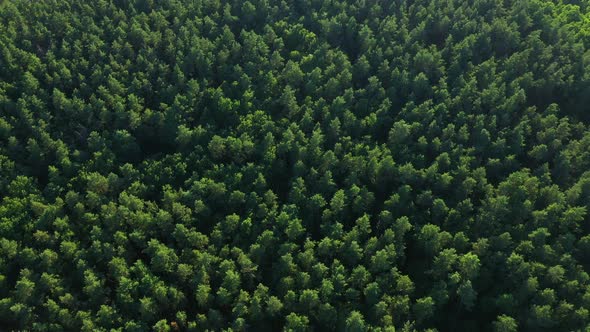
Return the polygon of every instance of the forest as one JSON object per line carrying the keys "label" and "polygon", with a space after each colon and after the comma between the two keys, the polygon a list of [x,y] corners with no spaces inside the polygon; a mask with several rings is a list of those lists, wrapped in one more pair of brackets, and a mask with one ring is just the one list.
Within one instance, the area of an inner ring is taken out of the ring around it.
{"label": "forest", "polygon": [[75,0],[0,0],[0,331],[340,331],[439,332],[590,331],[590,0]]}

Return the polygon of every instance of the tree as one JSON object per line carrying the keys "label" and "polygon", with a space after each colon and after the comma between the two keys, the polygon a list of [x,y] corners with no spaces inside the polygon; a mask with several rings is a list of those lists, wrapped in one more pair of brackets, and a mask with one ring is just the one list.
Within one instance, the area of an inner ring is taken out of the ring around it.
{"label": "tree", "polygon": [[345,327],[345,331],[356,332],[362,332],[367,330],[365,322],[363,317],[361,313],[357,311],[352,311],[346,320]]}
{"label": "tree", "polygon": [[499,315],[494,323],[494,330],[497,332],[510,332],[517,331],[518,326],[516,322],[512,317],[505,315]]}
{"label": "tree", "polygon": [[417,322],[421,323],[432,317],[434,313],[434,307],[435,303],[431,297],[421,298],[417,299],[413,307],[413,312],[416,316]]}
{"label": "tree", "polygon": [[475,304],[476,296],[477,298],[477,293],[473,288],[470,280],[465,281],[467,282],[462,283],[459,287],[457,291],[459,297],[462,305],[469,311],[472,309]]}
{"label": "tree", "polygon": [[301,331],[306,331],[308,328],[309,320],[306,316],[298,315],[294,313],[290,313],[290,314],[286,316],[286,320],[284,329],[286,330],[284,331],[294,331],[292,332]]}

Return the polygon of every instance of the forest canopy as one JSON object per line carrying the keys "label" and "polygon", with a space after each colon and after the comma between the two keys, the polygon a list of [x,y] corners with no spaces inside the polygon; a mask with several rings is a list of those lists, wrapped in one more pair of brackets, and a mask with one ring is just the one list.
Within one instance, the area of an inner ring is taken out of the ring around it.
{"label": "forest canopy", "polygon": [[590,327],[590,8],[589,0],[168,0],[0,0],[0,330],[15,331],[490,331],[587,331]]}

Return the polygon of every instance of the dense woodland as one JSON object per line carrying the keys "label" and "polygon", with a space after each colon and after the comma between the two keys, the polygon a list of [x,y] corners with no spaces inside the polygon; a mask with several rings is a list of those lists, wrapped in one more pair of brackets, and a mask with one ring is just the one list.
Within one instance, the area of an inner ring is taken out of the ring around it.
{"label": "dense woodland", "polygon": [[0,0],[0,331],[472,331],[588,331],[590,323],[590,1],[586,0],[97,0]]}

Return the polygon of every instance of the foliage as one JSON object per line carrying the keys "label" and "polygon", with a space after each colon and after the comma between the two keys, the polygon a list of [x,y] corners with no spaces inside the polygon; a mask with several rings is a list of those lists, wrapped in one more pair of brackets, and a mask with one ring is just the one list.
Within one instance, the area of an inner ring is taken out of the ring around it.
{"label": "foliage", "polygon": [[247,330],[442,331],[578,331],[590,329],[590,112],[590,3],[584,0],[520,1],[474,0],[317,1],[152,0],[38,1],[13,0],[0,3],[0,328],[10,330],[45,331],[243,331]]}

